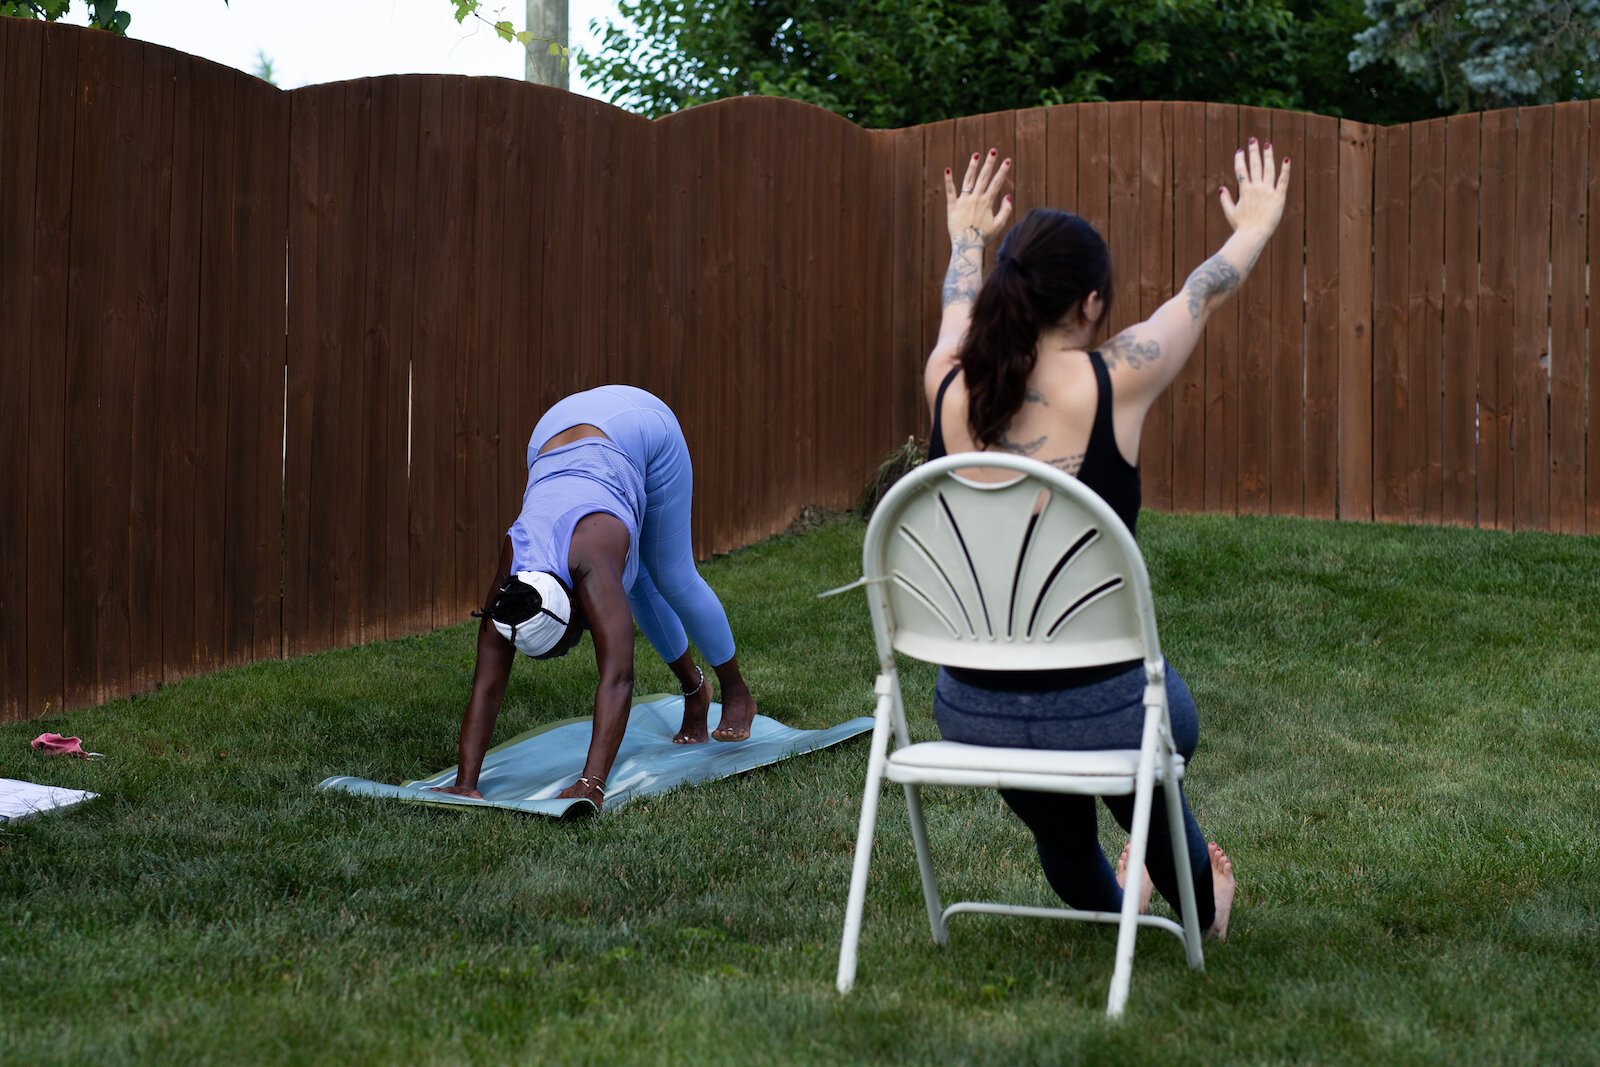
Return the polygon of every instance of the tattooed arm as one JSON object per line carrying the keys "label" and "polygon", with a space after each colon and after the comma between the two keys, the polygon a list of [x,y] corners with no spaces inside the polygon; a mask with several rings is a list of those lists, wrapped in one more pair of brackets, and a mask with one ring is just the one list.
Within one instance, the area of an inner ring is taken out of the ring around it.
{"label": "tattooed arm", "polygon": [[1001,195],[1011,172],[1011,160],[1001,160],[993,149],[985,157],[974,153],[958,188],[951,170],[945,170],[948,227],[951,239],[951,259],[941,287],[942,308],[939,335],[929,359],[925,378],[930,401],[955,359],[970,322],[972,309],[982,284],[984,247],[1004,229],[1012,213],[1011,197]]}
{"label": "tattooed arm", "polygon": [[1236,153],[1235,166],[1240,192],[1236,202],[1225,186],[1221,195],[1223,210],[1234,232],[1217,252],[1192,271],[1179,292],[1156,311],[1149,320],[1118,333],[1099,350],[1112,374],[1119,408],[1125,403],[1140,405],[1141,412],[1175,379],[1194,350],[1209,317],[1243,285],[1280,220],[1287,189],[1289,160],[1284,160],[1281,170],[1275,170],[1271,146],[1261,147],[1252,139],[1249,150]]}

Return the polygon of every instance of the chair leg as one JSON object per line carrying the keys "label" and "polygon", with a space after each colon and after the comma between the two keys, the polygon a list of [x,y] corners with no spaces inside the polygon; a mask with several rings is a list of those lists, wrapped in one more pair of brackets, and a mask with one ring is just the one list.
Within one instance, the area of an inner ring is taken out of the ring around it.
{"label": "chair leg", "polygon": [[936,878],[921,807],[919,789],[908,783],[905,787],[908,816],[917,857],[927,911],[934,941],[941,945],[947,944],[948,936],[942,913],[942,906],[936,883]]}
{"label": "chair leg", "polygon": [[836,985],[841,994],[848,993],[853,985],[856,971],[858,941],[861,929],[865,895],[888,740],[888,709],[892,698],[880,679],[876,726],[873,733],[846,912]]}
{"label": "chair leg", "polygon": [[1129,993],[1137,929],[1138,901],[1143,878],[1153,797],[1153,786],[1156,734],[1158,730],[1158,716],[1147,712],[1141,756],[1135,783],[1135,799],[1128,864],[1128,881],[1125,889],[1117,942],[1116,958],[1107,1005],[1107,1017],[1116,1018],[1122,1014]]}
{"label": "chair leg", "polygon": [[1181,915],[1184,931],[1184,940],[1188,962],[1191,969],[1204,970],[1202,934],[1199,928],[1193,876],[1187,849],[1187,836],[1184,830],[1182,804],[1178,784],[1175,780],[1171,750],[1163,746],[1162,754],[1168,823],[1179,886]]}

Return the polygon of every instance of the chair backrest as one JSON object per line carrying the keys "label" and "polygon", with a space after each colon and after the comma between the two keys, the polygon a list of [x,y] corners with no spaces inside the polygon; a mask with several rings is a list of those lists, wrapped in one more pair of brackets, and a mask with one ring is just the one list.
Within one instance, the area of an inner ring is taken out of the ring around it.
{"label": "chair backrest", "polygon": [[[1038,461],[1003,453],[969,453],[948,456],[921,466],[901,479],[883,498],[870,521],[863,550],[863,571],[883,670],[892,669],[894,651],[942,665],[993,670],[1029,670],[1092,666],[1141,659],[1153,664],[1162,662],[1148,577],[1137,543],[1110,506],[1076,479]],[[1018,476],[999,483],[979,482],[958,473],[976,468],[1004,469]]]}

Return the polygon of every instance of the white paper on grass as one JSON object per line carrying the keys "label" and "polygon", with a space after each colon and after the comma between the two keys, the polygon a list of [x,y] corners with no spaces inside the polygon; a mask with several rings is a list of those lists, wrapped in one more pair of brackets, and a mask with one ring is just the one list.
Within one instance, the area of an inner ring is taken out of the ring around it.
{"label": "white paper on grass", "polygon": [[0,821],[11,822],[23,821],[44,812],[73,806],[96,797],[98,794],[89,791],[42,785],[19,780],[0,778]]}

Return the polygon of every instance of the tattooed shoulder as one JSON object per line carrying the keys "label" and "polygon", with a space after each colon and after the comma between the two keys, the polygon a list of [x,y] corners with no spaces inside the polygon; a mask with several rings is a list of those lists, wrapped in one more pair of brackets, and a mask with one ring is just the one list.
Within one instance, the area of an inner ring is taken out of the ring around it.
{"label": "tattooed shoulder", "polygon": [[1048,402],[1038,390],[1028,387],[1025,391],[1025,402],[1032,403],[1036,403],[1047,407],[1050,406]]}
{"label": "tattooed shoulder", "polygon": [[1126,331],[1111,339],[1106,346],[1099,351],[1108,369],[1115,367],[1119,362],[1124,362],[1133,370],[1141,369],[1159,360],[1161,356],[1160,343],[1156,339],[1141,340]]}

